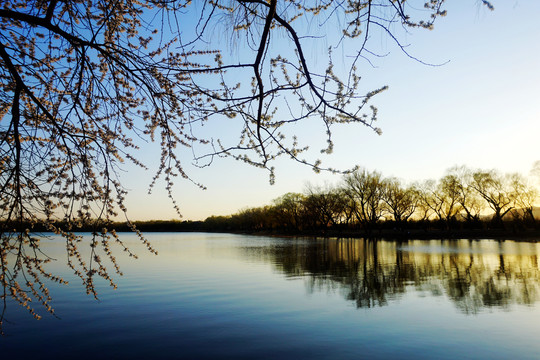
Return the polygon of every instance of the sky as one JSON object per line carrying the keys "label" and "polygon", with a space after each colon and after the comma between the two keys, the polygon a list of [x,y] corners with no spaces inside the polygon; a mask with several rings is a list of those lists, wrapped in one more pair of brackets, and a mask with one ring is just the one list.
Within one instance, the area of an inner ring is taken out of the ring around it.
{"label": "sky", "polygon": [[[361,76],[360,94],[388,84],[389,89],[374,98],[372,103],[379,109],[377,126],[383,130],[381,137],[360,124],[338,126],[333,129],[335,146],[333,154],[323,157],[323,164],[341,169],[348,169],[356,165],[381,172],[385,176],[394,176],[409,182],[440,178],[447,169],[455,165],[466,165],[472,168],[497,169],[502,172],[517,172],[528,175],[533,163],[540,158],[540,23],[537,19],[540,8],[540,0],[494,0],[495,11],[488,11],[476,1],[450,0],[446,6],[449,15],[438,20],[433,31],[413,31],[403,36],[408,52],[426,63],[445,65],[428,66],[407,57],[386,37],[373,38],[387,55],[374,61],[373,66],[366,61],[359,64]],[[149,171],[126,167],[121,179],[129,192],[127,199],[128,215],[131,220],[171,219],[202,220],[211,215],[228,215],[248,207],[264,206],[287,192],[304,192],[308,184],[319,186],[340,184],[342,176],[326,173],[315,174],[311,169],[284,158],[276,161],[276,182],[271,186],[266,171],[229,159],[218,159],[210,166],[203,169],[190,165],[189,151],[184,158],[185,169],[194,181],[202,183],[208,189],[202,190],[189,181],[176,181],[173,193],[183,217],[177,215],[165,190],[164,182],[158,182],[151,195],[148,188],[158,164],[159,150],[157,144],[147,144],[143,150],[142,160],[150,167]],[[324,142],[324,134],[319,126],[297,128],[304,142],[316,144]],[[319,48],[310,51],[311,59],[317,59]]]}

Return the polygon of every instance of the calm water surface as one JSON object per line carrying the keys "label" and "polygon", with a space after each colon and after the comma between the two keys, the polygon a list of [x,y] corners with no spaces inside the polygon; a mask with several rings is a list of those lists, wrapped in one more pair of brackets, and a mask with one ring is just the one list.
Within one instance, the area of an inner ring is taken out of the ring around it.
{"label": "calm water surface", "polygon": [[287,239],[224,234],[186,233],[147,234],[160,254],[156,257],[144,251],[132,234],[123,235],[140,257],[137,261],[118,254],[124,276],[116,279],[119,287],[114,291],[104,283],[99,285],[99,302],[86,295],[80,281],[74,278],[65,266],[65,249],[60,238],[44,240],[48,253],[59,259],[49,268],[71,281],[68,286],[50,285],[54,306],[59,319],[44,313],[42,321],[34,321],[19,305],[8,303],[6,335],[0,339],[3,358],[77,359],[89,358],[144,359],[202,359],[206,358],[255,359],[464,359],[540,359],[540,289],[539,244],[508,241],[415,241],[399,242],[340,239]]}

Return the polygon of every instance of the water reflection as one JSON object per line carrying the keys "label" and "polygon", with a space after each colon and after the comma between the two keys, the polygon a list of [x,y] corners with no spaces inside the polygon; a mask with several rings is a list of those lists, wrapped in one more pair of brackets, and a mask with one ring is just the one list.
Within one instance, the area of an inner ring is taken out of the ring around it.
{"label": "water reflection", "polygon": [[347,299],[354,302],[359,309],[385,305],[410,293],[422,296],[446,296],[465,314],[474,314],[489,308],[509,309],[513,305],[531,305],[539,300],[540,271],[538,264],[538,255],[540,248],[536,243],[482,240],[414,241],[402,242],[349,239],[328,239],[324,240],[295,240],[268,247],[244,247],[245,255],[258,257],[272,262],[278,271],[288,276],[305,278],[308,291],[339,291]]}

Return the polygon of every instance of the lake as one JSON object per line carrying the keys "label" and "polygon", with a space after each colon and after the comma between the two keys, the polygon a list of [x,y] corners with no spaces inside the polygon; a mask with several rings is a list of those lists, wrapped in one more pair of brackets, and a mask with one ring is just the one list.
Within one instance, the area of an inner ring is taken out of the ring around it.
{"label": "lake", "polygon": [[139,359],[445,359],[540,359],[540,269],[538,261],[540,243],[486,240],[372,241],[360,239],[329,239],[264,237],[226,234],[189,233],[152,233],[147,236],[159,253],[158,257],[148,253],[133,234],[120,234],[139,256],[137,260],[124,256],[117,248],[117,257],[125,276],[115,278],[119,287],[115,291],[104,282],[98,283],[99,301],[87,295],[81,283],[66,266],[65,244],[58,236],[43,240],[43,249],[56,260],[48,268],[70,281],[69,285],[49,285],[57,318],[36,307],[43,319],[37,322],[21,307],[9,300],[0,346],[4,358],[75,359],[90,358]]}

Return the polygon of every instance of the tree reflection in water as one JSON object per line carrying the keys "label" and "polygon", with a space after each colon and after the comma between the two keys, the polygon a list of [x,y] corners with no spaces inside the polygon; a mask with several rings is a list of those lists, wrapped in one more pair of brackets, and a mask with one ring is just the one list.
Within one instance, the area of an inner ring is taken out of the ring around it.
{"label": "tree reflection in water", "polygon": [[538,261],[539,245],[535,243],[487,240],[454,240],[410,241],[400,242],[364,239],[301,239],[282,243],[278,246],[245,248],[246,255],[261,257],[273,263],[276,268],[287,276],[302,277],[307,280],[308,291],[340,291],[347,300],[354,301],[359,309],[387,305],[390,301],[398,299],[408,292],[415,292],[425,296],[447,296],[463,313],[474,314],[485,308],[496,308],[508,309],[512,304],[531,305],[539,300],[540,272]]}

